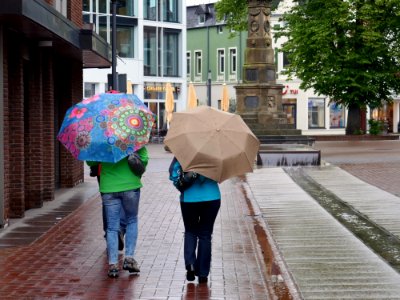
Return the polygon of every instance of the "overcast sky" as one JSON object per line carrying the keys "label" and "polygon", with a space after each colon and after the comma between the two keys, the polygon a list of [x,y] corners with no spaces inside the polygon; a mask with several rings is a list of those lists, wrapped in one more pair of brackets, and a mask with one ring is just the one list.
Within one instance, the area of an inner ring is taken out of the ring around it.
{"label": "overcast sky", "polygon": [[217,0],[186,0],[186,6],[189,6],[202,4],[213,3],[217,2]]}

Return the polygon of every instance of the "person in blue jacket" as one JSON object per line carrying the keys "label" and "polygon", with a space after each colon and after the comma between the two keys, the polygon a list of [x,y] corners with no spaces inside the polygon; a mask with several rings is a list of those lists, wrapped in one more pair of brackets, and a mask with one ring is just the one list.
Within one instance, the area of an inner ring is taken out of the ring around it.
{"label": "person in blue jacket", "polygon": [[183,172],[180,164],[176,158],[174,158],[169,169],[170,179],[176,188],[181,192],[180,197],[180,201],[181,211],[185,229],[184,238],[184,259],[187,272],[185,277],[189,281],[193,281],[197,275],[199,283],[207,283],[211,264],[211,243],[214,224],[220,208],[221,200],[220,190],[217,182],[213,180],[194,172]]}

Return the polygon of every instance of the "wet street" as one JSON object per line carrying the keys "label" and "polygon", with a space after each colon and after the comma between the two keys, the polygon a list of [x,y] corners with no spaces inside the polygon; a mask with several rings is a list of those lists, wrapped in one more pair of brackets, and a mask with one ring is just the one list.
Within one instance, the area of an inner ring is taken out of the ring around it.
{"label": "wet street", "polygon": [[[55,201],[46,204],[44,208],[29,211],[24,219],[12,221],[12,225],[0,232],[0,299],[276,299],[400,299],[400,275],[381,255],[367,245],[316,199],[331,196],[353,212],[343,210],[337,213],[350,223],[357,224],[354,215],[364,217],[387,233],[395,240],[400,238],[400,194],[399,173],[400,167],[400,141],[373,141],[367,142],[317,142],[314,147],[321,150],[323,160],[327,163],[320,167],[280,168],[259,169],[245,177],[229,180],[221,184],[222,204],[213,235],[213,261],[208,284],[186,282],[183,258],[183,229],[177,192],[168,179],[167,170],[172,157],[160,144],[149,145],[151,160],[144,178],[139,219],[139,237],[136,256],[141,269],[140,275],[130,275],[122,271],[118,279],[108,279],[106,252],[102,229],[101,206],[96,180],[88,177],[85,183],[73,189],[60,190]],[[319,194],[308,193],[307,188],[296,182],[296,176],[314,183]]]}

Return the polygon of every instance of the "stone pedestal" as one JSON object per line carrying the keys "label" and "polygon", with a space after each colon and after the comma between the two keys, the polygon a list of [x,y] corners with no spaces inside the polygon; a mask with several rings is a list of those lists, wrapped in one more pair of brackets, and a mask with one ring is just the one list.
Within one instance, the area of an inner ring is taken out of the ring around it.
{"label": "stone pedestal", "polygon": [[286,115],[283,111],[282,104],[282,91],[284,86],[276,83],[276,72],[274,60],[274,52],[272,45],[270,18],[271,12],[271,0],[259,1],[261,0],[248,0],[248,37],[246,43],[245,56],[243,70],[243,83],[235,87],[237,105],[236,112],[241,115],[244,120],[257,136],[264,135],[300,135],[301,131],[295,129],[295,125],[288,124]]}

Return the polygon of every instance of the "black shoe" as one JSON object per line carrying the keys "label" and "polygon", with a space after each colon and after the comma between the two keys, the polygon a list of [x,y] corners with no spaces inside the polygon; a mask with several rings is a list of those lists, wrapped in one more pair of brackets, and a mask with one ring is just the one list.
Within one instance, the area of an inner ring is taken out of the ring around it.
{"label": "black shoe", "polygon": [[207,283],[208,281],[208,277],[207,276],[203,277],[201,275],[198,279],[198,282],[201,283]]}
{"label": "black shoe", "polygon": [[109,264],[108,276],[111,278],[116,278],[120,275],[119,274],[118,264],[111,264],[110,266]]}
{"label": "black shoe", "polygon": [[123,264],[123,269],[129,271],[131,273],[139,273],[140,271],[140,269],[135,259],[131,257],[127,257],[129,258],[125,258]]}
{"label": "black shoe", "polygon": [[189,281],[194,281],[195,279],[195,270],[193,265],[190,264],[186,266],[187,273],[186,274],[186,279]]}
{"label": "black shoe", "polygon": [[121,251],[124,249],[124,234],[122,232],[118,232],[118,250]]}

